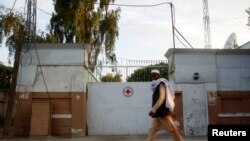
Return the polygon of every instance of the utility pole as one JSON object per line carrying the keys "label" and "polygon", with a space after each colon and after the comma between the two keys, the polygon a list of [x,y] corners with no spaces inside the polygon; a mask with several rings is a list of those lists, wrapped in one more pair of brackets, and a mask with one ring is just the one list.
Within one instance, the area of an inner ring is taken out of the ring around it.
{"label": "utility pole", "polygon": [[175,48],[175,31],[174,22],[175,18],[174,20],[173,9],[173,4],[172,3],[168,3],[170,4],[171,12],[171,18],[172,28],[172,32],[173,36],[172,34],[173,38],[173,48]]}
{"label": "utility pole", "polygon": [[36,38],[36,10],[37,0],[28,0],[27,3],[27,12],[25,26],[21,25],[20,26],[19,32],[18,34],[18,38],[16,41],[16,47],[13,70],[13,74],[12,79],[8,102],[7,106],[4,129],[4,136],[9,138],[11,129],[12,122],[14,111],[15,102],[17,94],[16,93],[16,89],[18,73],[18,70],[20,62],[20,58],[22,49],[22,45],[25,43],[28,44],[32,42],[35,42]]}
{"label": "utility pole", "polygon": [[210,29],[210,22],[209,17],[208,4],[208,0],[203,0],[203,14],[204,30],[204,40],[205,44],[204,42],[204,47],[209,49],[211,48],[211,44]]}
{"label": "utility pole", "polygon": [[25,41],[26,44],[34,42],[32,43],[34,43],[36,39],[35,40],[36,34],[36,16],[37,4],[37,0],[28,0],[27,7],[27,14],[25,25],[25,29],[27,33],[26,32]]}
{"label": "utility pole", "polygon": [[20,25],[18,36],[18,38],[16,42],[16,46],[15,57],[14,61],[13,72],[11,86],[10,88],[8,101],[7,106],[5,119],[4,134],[2,134],[6,137],[8,137],[10,136],[9,132],[13,130],[9,129],[11,128],[13,116],[13,112],[14,106],[16,95],[16,91],[17,77],[19,65],[20,58],[22,47],[21,49],[23,42],[23,37],[24,29],[23,25]]}

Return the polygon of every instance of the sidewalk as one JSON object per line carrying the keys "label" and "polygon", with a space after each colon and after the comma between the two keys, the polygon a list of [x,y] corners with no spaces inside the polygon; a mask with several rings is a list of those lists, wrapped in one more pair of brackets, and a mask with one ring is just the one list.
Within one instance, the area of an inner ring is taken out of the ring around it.
{"label": "sidewalk", "polygon": [[[69,138],[51,137],[42,137],[24,138],[20,138],[4,139],[0,139],[0,141],[36,141],[145,141],[147,137],[146,135],[131,135],[129,136],[89,136],[82,138]],[[184,136],[184,141],[207,141],[207,137],[206,136],[198,137],[190,137]],[[158,136],[157,141],[174,141],[170,136],[160,135],[162,136]]]}

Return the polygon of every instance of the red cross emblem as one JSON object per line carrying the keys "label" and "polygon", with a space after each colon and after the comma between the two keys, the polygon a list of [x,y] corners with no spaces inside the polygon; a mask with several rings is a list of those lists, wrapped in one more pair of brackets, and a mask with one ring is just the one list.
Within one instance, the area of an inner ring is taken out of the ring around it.
{"label": "red cross emblem", "polygon": [[133,89],[130,87],[125,87],[123,90],[123,92],[124,96],[128,97],[132,95],[133,93]]}

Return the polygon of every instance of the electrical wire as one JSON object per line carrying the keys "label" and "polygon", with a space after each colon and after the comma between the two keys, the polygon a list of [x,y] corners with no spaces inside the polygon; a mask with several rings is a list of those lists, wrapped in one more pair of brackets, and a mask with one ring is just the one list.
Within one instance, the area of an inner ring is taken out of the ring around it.
{"label": "electrical wire", "polygon": [[[49,92],[48,89],[45,79],[45,78],[41,64],[39,55],[38,54],[37,48],[36,45],[36,41],[35,42],[34,44],[35,48],[35,52],[38,60],[38,64],[41,72],[42,77],[45,87],[47,94],[49,98],[49,102],[51,103],[51,97]],[[36,40],[36,37],[35,39]]]}
{"label": "electrical wire", "polygon": [[[148,5],[134,5],[130,4],[132,5],[128,4],[114,4],[116,3],[112,4],[113,3],[109,4],[107,4],[113,6],[128,7],[138,7],[136,8],[141,7],[141,8],[150,7],[154,7],[163,5],[168,4],[172,4],[169,2],[165,2],[161,3]],[[52,16],[52,14],[47,12],[47,11],[44,10],[38,7],[37,6],[38,10],[39,10],[43,12],[48,15]],[[93,3],[96,4],[101,4],[99,3]]]}
{"label": "electrical wire", "polygon": [[[162,3],[147,5],[137,5],[121,4],[108,4],[110,5],[124,7],[143,7],[141,8],[145,7],[143,8],[148,7],[154,7],[162,5],[169,4],[172,6],[173,6],[172,3],[168,2],[164,2]],[[40,60],[37,50],[36,45],[36,41],[35,44],[35,50],[38,61],[38,62],[42,76],[43,80],[46,90],[46,91],[48,94],[48,95],[50,99],[49,91],[48,93],[48,89],[45,79],[44,74],[42,69]],[[39,10],[49,15],[53,15],[44,10],[38,7]],[[101,4],[99,3],[94,3],[97,4]]]}
{"label": "electrical wire", "polygon": [[[17,112],[19,112],[21,123],[22,121],[23,127],[23,131],[24,133],[27,129],[29,127],[25,124],[28,122],[26,117],[25,116],[23,112],[25,110],[23,110],[20,98],[20,89],[22,77],[23,71],[22,67],[29,67],[22,64],[23,56],[26,54],[24,53],[21,57],[19,63],[20,65],[19,66],[18,73],[19,71],[18,76],[19,80],[18,84],[18,88],[16,92],[18,93],[17,97],[16,100],[17,98],[17,103],[18,105],[16,106]],[[24,52],[29,51],[29,47],[28,49]]]}
{"label": "electrical wire", "polygon": [[[30,41],[26,42],[27,47],[23,54],[20,58],[21,62],[19,62],[20,66],[19,65],[20,70],[19,77],[19,84],[17,92],[18,92],[20,96],[20,88],[22,76],[22,67],[29,67],[31,65],[32,61],[32,55],[30,51],[30,46],[29,42]],[[23,124],[23,130],[26,131],[28,126],[24,124],[28,123],[27,122],[27,120],[26,116],[23,115],[23,111],[20,99],[20,97],[17,97],[18,103],[17,111],[18,111],[21,117],[20,117]],[[43,80],[46,90],[47,93],[49,98],[49,102],[51,103],[51,99],[45,79],[41,65],[39,56],[38,55],[36,45],[36,34],[34,35],[35,41],[35,50],[39,65],[39,67],[40,67]],[[31,57],[30,62],[29,61],[28,65],[24,65],[22,61],[24,56],[28,53]],[[24,37],[23,40],[25,40]],[[24,12],[25,14],[25,11]]]}
{"label": "electrical wire", "polygon": [[47,11],[44,10],[38,7],[37,8],[37,9],[43,12],[48,15],[52,16],[52,14],[47,12]]}
{"label": "electrical wire", "polygon": [[[128,4],[114,4],[116,3],[112,4],[108,4],[110,5],[124,7],[143,7],[141,8],[146,7],[154,7],[167,4],[170,4],[170,2],[165,2],[161,3],[148,5],[134,5],[130,4],[132,5]],[[101,4],[99,3],[94,3],[97,4]]]}
{"label": "electrical wire", "polygon": [[188,48],[179,38],[175,33],[175,36],[182,45],[186,48]]}
{"label": "electrical wire", "polygon": [[[155,4],[145,5],[134,5],[130,4],[132,5],[128,4],[114,4],[116,3],[112,4],[113,3],[109,4],[107,4],[112,6],[127,7],[134,7],[138,8],[142,7],[140,8],[151,7],[155,7],[167,4],[171,4],[170,5],[172,4],[169,2],[164,2],[162,3]],[[37,8],[37,9],[43,12],[48,15],[52,16],[52,14],[47,12],[47,11],[44,10],[38,7]],[[101,4],[99,3],[93,3],[96,4]]]}
{"label": "electrical wire", "polygon": [[185,38],[174,26],[174,30],[178,32],[177,33],[187,42],[185,43],[189,43],[187,44],[192,48],[194,48]]}
{"label": "electrical wire", "polygon": [[9,14],[11,14],[14,8],[17,1],[18,0],[15,0],[13,4],[11,9],[10,10],[2,20],[0,24],[1,25],[5,19],[5,18],[9,16]]}
{"label": "electrical wire", "polygon": [[173,14],[173,25],[175,26],[176,19],[175,16],[175,8],[173,4],[171,3],[170,2],[170,7],[173,7],[171,9],[173,10],[171,11]]}
{"label": "electrical wire", "polygon": [[22,65],[19,70],[19,76],[20,74],[19,79],[17,92],[18,94],[16,100],[17,98],[17,102],[18,106],[15,106],[18,108],[16,108],[19,113],[20,117],[21,115],[21,119],[24,129],[22,130],[26,130],[26,125],[25,127],[26,119],[23,113],[23,109],[21,105],[20,94],[20,87],[22,75]]}
{"label": "electrical wire", "polygon": [[15,0],[11,9],[7,15],[10,14],[13,10],[17,1],[18,0]]}
{"label": "electrical wire", "polygon": [[[22,52],[24,52],[22,56],[21,57],[21,64],[20,62],[21,66],[28,67],[31,65],[33,59],[31,58],[33,58],[31,52],[30,53],[30,48],[29,44],[25,44],[28,46],[26,50],[24,51]],[[23,64],[22,59],[23,61],[23,57],[26,55],[29,55],[30,56],[30,60],[29,63],[25,64]]]}

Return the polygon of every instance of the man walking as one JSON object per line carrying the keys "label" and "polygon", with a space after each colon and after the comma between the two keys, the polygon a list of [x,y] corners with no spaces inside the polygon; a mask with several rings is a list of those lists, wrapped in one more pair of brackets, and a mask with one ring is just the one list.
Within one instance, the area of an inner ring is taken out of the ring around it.
{"label": "man walking", "polygon": [[175,140],[176,141],[183,141],[183,139],[173,122],[172,116],[175,116],[173,112],[174,106],[174,90],[171,86],[169,82],[164,78],[160,78],[160,71],[155,69],[151,71],[151,80],[152,78],[151,88],[153,92],[152,101],[152,108],[148,114],[152,117],[152,121],[148,136],[147,141],[155,141],[157,137],[158,131],[163,130],[165,130],[169,132]]}

